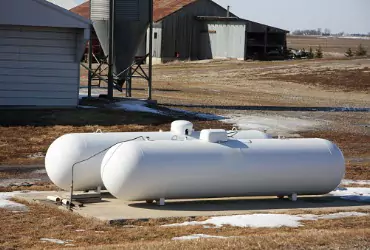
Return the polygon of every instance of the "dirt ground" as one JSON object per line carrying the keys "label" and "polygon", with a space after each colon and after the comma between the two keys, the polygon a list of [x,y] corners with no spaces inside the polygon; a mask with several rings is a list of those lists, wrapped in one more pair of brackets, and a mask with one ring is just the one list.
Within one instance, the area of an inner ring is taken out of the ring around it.
{"label": "dirt ground", "polygon": [[357,47],[361,44],[367,49],[370,54],[370,39],[341,38],[333,37],[328,37],[306,36],[293,36],[287,35],[287,44],[289,48],[300,49],[306,49],[307,52],[311,46],[314,50],[320,46],[322,47],[325,57],[340,58],[345,56],[345,53],[350,47],[354,53]]}

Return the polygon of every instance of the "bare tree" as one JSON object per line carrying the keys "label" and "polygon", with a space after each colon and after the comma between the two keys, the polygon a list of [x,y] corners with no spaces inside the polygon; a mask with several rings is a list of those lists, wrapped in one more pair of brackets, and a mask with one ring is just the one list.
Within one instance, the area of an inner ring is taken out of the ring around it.
{"label": "bare tree", "polygon": [[331,30],[327,28],[325,28],[324,33],[324,34],[329,35],[331,34]]}

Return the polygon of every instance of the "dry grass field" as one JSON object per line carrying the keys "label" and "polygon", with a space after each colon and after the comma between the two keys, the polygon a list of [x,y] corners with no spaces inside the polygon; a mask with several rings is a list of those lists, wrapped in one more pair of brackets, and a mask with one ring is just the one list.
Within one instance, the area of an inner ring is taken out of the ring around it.
{"label": "dry grass field", "polygon": [[304,36],[298,36],[289,35],[287,38],[287,44],[289,48],[300,49],[306,49],[307,52],[311,46],[314,50],[320,46],[321,46],[324,52],[324,57],[330,57],[337,58],[344,57],[345,52],[350,48],[354,51],[356,51],[356,48],[361,44],[368,50],[368,54],[370,54],[370,39],[343,38],[331,37]]}
{"label": "dry grass field", "polygon": [[[329,220],[305,221],[303,227],[295,228],[240,228],[236,227],[206,228],[199,226],[167,227],[161,227],[161,225],[186,221],[184,218],[160,220],[151,220],[147,222],[137,222],[121,226],[111,226],[45,205],[37,204],[27,204],[30,210],[26,213],[16,213],[0,209],[0,218],[2,222],[0,244],[0,249],[33,249],[58,248],[56,243],[46,243],[39,240],[45,238],[67,240],[79,249],[227,249],[335,249],[366,249],[370,247],[370,222],[369,217],[357,217]],[[232,237],[223,241],[218,239],[189,241],[172,241],[171,238],[194,234],[203,234],[228,237]],[[296,214],[308,213],[306,211],[297,211],[291,213]],[[333,210],[332,213],[339,212],[341,210]],[[206,218],[197,218],[201,221]],[[58,247],[65,248],[63,244]],[[370,211],[361,211],[366,213]]]}
{"label": "dry grass field", "polygon": [[[347,164],[347,179],[362,180],[370,180],[370,112],[348,112],[357,107],[370,108],[370,59],[345,60],[324,59],[320,60],[269,62],[213,61],[193,62],[180,62],[154,66],[154,99],[158,100],[160,110],[173,107],[192,111],[212,113],[221,116],[237,115],[247,117],[279,118],[276,123],[291,119],[314,121],[321,125],[303,129],[297,128],[293,133],[303,137],[319,137],[335,141],[343,151]],[[27,204],[29,212],[14,213],[10,211],[0,210],[0,219],[2,223],[0,230],[0,249],[20,249],[63,248],[67,246],[41,242],[39,238],[53,238],[65,240],[74,240],[70,243],[79,249],[285,249],[370,249],[370,220],[368,216],[329,220],[305,221],[303,227],[271,229],[226,227],[218,228],[204,228],[199,226],[175,228],[165,228],[158,225],[177,221],[152,221],[136,223],[124,226],[110,226],[40,204]],[[227,124],[220,121],[209,121],[190,115],[181,115],[177,114],[173,117],[147,113],[127,112],[120,110],[99,109],[52,110],[0,110],[0,165],[42,164],[44,154],[52,141],[65,133],[78,132],[94,132],[98,129],[108,132],[119,131],[132,131],[167,130],[172,119],[188,119],[194,122],[197,129],[208,128],[231,128],[233,124]],[[225,239],[211,239],[191,241],[171,241],[173,237],[202,233],[212,235],[237,237]],[[25,171],[10,167],[6,170],[0,171],[0,179],[28,176]],[[146,87],[143,82],[134,83],[133,96],[138,97],[145,97]],[[28,189],[39,190],[52,190],[56,188],[49,183],[39,183]],[[13,191],[27,188],[12,187],[0,189],[0,191]],[[86,84],[86,78],[82,78],[82,84]]]}

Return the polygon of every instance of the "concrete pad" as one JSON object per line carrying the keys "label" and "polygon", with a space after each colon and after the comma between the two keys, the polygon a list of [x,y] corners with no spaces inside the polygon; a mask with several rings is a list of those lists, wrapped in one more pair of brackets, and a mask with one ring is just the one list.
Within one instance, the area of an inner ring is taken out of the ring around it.
{"label": "concrete pad", "polygon": [[[75,209],[74,212],[86,217],[95,218],[112,223],[124,222],[126,220],[141,220],[165,218],[176,217],[194,217],[232,215],[244,214],[260,212],[275,212],[273,213],[285,212],[298,209],[309,210],[329,211],[338,209],[345,210],[370,209],[369,203],[363,203],[352,201],[344,200],[338,197],[330,196],[321,196],[299,197],[297,202],[292,202],[287,199],[281,200],[274,197],[250,197],[234,198],[212,199],[180,200],[167,200],[165,206],[158,206],[155,204],[147,204],[144,202],[130,202],[119,200],[113,197],[108,193],[103,193],[103,197],[102,202],[87,204],[80,208]],[[70,194],[67,192],[62,192],[50,191],[52,192],[32,193],[23,193],[16,196],[27,201],[45,201],[47,196],[58,196],[65,197]]]}

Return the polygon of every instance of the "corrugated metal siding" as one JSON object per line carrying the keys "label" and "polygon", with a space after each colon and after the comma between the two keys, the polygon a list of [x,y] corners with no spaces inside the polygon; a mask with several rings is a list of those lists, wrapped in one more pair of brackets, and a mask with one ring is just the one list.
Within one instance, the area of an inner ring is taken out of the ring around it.
{"label": "corrugated metal siding", "polygon": [[116,0],[115,3],[115,10],[116,18],[117,18],[121,20],[125,20],[138,21],[140,18],[139,4],[139,0]]}
{"label": "corrugated metal siding", "polygon": [[162,39],[163,37],[162,46],[162,55],[163,61],[172,60],[177,51],[180,55],[180,59],[198,59],[199,53],[199,46],[202,28],[201,23],[194,19],[195,16],[226,16],[226,10],[208,0],[199,0],[174,13],[161,21],[162,25]]}
{"label": "corrugated metal siding", "polygon": [[73,29],[54,29],[50,28],[46,29],[41,28],[0,26],[0,105],[29,105],[52,106],[76,106],[78,101],[79,71],[79,60],[76,60],[77,38],[77,31]]}
{"label": "corrugated metal siding", "polygon": [[110,6],[110,2],[106,0],[91,0],[91,20],[109,20]]}
{"label": "corrugated metal siding", "polygon": [[[232,22],[213,22],[207,24],[207,31],[209,38],[209,42],[211,49],[212,58],[225,58],[244,59],[245,53],[245,31],[246,27],[245,24]],[[202,47],[206,50],[207,48]],[[206,46],[206,44],[204,45],[201,46]]]}

